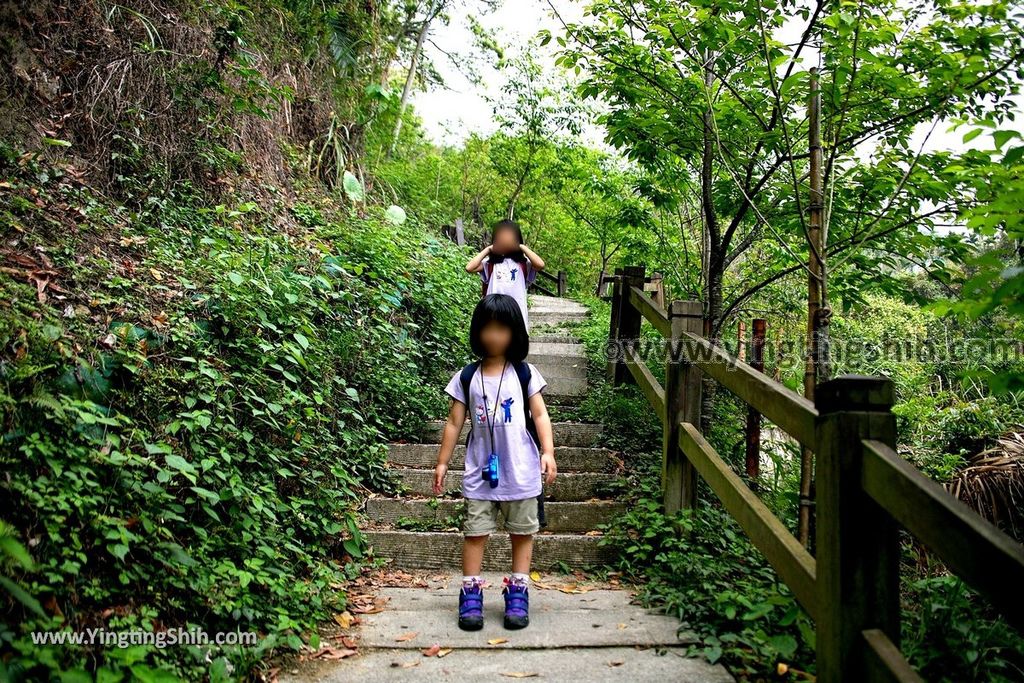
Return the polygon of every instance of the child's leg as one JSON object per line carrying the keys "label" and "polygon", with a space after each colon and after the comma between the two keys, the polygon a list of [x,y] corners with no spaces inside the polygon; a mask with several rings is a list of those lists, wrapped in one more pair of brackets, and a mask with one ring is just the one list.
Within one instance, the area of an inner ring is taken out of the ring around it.
{"label": "child's leg", "polygon": [[483,535],[479,536],[465,536],[462,555],[463,576],[479,576],[481,571],[483,558],[486,545],[489,535]]}
{"label": "child's leg", "polygon": [[532,558],[533,538],[532,534],[510,534],[512,554],[512,573],[529,575]]}

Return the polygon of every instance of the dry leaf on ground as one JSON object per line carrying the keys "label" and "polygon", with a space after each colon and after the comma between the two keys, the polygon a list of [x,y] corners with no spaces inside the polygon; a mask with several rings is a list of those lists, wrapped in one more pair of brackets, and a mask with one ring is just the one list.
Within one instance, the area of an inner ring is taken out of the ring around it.
{"label": "dry leaf on ground", "polygon": [[396,642],[406,642],[411,640],[418,636],[418,632],[410,632],[397,637],[395,639]]}
{"label": "dry leaf on ground", "polygon": [[391,664],[392,667],[397,668],[410,668],[418,666],[421,663],[417,660],[411,660],[406,662],[393,661]]}
{"label": "dry leaf on ground", "polygon": [[444,648],[440,650],[439,650],[437,654],[438,659],[439,658],[444,657],[453,652],[453,648]]}
{"label": "dry leaf on ground", "polygon": [[441,651],[440,645],[435,643],[435,644],[428,648],[422,650],[422,655],[426,657],[432,657],[437,655]]}
{"label": "dry leaf on ground", "polygon": [[495,638],[487,640],[488,644],[493,645],[503,644],[508,642],[508,638]]}
{"label": "dry leaf on ground", "polygon": [[355,621],[355,617],[350,612],[346,611],[339,614],[335,614],[334,618],[341,628],[346,629],[350,628]]}
{"label": "dry leaf on ground", "polygon": [[515,678],[524,678],[537,677],[540,675],[536,672],[502,672],[501,675],[506,677]]}

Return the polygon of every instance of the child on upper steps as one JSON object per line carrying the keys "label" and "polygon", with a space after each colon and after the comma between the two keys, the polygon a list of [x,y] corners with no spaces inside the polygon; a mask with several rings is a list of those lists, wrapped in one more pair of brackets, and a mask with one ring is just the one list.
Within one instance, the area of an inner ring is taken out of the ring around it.
{"label": "child on upper steps", "polygon": [[483,295],[499,293],[512,296],[520,306],[525,326],[529,331],[529,321],[527,307],[527,289],[545,265],[543,259],[525,245],[520,227],[515,221],[505,219],[495,224],[492,230],[492,244],[486,247],[467,263],[466,270],[471,273],[479,272],[484,287]]}

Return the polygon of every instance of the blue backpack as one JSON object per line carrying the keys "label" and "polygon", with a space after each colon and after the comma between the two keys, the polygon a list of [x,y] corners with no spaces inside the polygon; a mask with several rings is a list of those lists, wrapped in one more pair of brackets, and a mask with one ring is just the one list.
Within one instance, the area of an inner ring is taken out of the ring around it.
{"label": "blue backpack", "polygon": [[[525,361],[519,361],[512,364],[515,370],[521,386],[524,412],[527,430],[539,450],[540,442],[535,423],[529,407],[528,389],[533,374]],[[460,380],[467,406],[469,401],[471,381],[480,364],[479,360],[466,365],[460,373]],[[543,488],[538,497],[538,519],[541,528],[547,527],[544,510],[544,496]],[[468,448],[473,432],[472,428],[468,431],[465,444]]]}

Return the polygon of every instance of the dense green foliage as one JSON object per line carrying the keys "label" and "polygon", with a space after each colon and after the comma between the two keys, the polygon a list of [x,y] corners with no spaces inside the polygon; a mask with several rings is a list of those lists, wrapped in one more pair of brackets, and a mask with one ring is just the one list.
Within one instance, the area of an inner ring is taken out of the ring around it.
{"label": "dense green foliage", "polygon": [[[201,623],[206,630],[254,631],[269,636],[253,653],[226,652],[238,666],[284,638],[296,648],[300,637],[345,604],[339,583],[354,571],[363,546],[352,510],[364,486],[388,490],[383,442],[414,433],[422,417],[440,410],[434,387],[452,354],[460,354],[471,285],[457,275],[458,249],[425,235],[412,223],[393,226],[375,209],[362,219],[311,192],[308,202],[230,205],[208,208],[185,188],[148,200],[143,211],[131,212],[75,186],[59,167],[6,149],[2,174],[15,196],[35,198],[7,215],[32,236],[33,252],[59,274],[48,291],[82,291],[57,306],[38,301],[34,287],[6,279],[2,340],[15,353],[3,366],[5,496],[12,504],[6,514],[37,561],[35,571],[18,570],[17,581],[32,595],[57,605],[55,617],[24,622],[4,636],[23,655],[10,670],[75,661],[75,652],[34,649],[22,628],[94,626],[107,609],[120,615],[105,625],[124,629]],[[71,235],[49,216],[64,204],[82,212]],[[176,663],[182,676],[205,663],[198,649],[194,659]]]}

